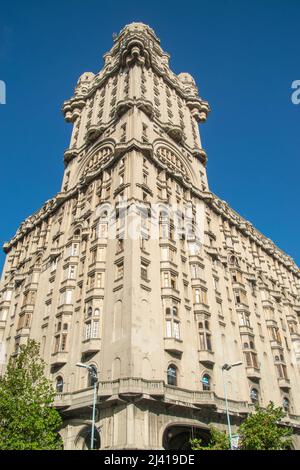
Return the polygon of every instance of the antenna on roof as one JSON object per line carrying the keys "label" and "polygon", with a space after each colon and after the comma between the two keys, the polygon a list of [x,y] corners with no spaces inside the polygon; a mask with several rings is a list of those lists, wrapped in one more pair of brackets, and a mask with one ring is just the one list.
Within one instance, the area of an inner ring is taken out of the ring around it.
{"label": "antenna on roof", "polygon": [[113,39],[116,39],[117,35],[117,33],[113,33],[112,35]]}

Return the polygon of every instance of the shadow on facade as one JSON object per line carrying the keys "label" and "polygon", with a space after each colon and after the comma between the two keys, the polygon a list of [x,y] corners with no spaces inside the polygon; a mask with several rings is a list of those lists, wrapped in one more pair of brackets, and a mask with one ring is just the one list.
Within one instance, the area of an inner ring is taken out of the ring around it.
{"label": "shadow on facade", "polygon": [[169,425],[166,429],[163,435],[163,446],[165,450],[187,450],[191,449],[190,440],[195,438],[200,439],[203,446],[207,445],[210,440],[210,430],[186,425]]}

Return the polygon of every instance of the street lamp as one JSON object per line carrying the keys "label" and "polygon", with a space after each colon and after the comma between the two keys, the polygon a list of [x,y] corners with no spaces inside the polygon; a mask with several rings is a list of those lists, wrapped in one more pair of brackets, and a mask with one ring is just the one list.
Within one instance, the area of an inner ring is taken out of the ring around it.
{"label": "street lamp", "polygon": [[91,450],[93,450],[94,446],[94,439],[95,419],[96,406],[97,394],[97,390],[98,380],[97,373],[95,370],[92,366],[81,363],[77,363],[76,366],[87,369],[93,382],[93,401],[92,420],[91,441]]}
{"label": "street lamp", "polygon": [[227,419],[229,436],[230,444],[230,450],[233,450],[232,445],[232,436],[230,420],[228,405],[227,392],[226,382],[224,374],[224,371],[228,371],[233,367],[239,366],[243,364],[242,363],[241,361],[231,364],[229,364],[225,363],[222,367],[222,375],[224,392],[225,398],[225,402]]}

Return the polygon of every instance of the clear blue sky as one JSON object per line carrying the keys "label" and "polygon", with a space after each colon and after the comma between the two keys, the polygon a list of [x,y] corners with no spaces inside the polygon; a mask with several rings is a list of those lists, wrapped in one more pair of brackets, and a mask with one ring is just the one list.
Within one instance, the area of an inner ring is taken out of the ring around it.
{"label": "clear blue sky", "polygon": [[[161,40],[162,47],[171,54],[171,67],[176,73],[187,71],[195,77],[201,96],[209,101],[212,111],[206,124],[201,126],[202,142],[208,156],[208,174],[211,189],[300,263],[299,240],[299,189],[300,107],[291,103],[291,82],[300,78],[299,46],[300,42],[300,0],[204,1],[106,1],[86,0],[34,1],[16,0],[2,2],[0,16],[0,79],[7,83],[7,105],[0,105],[0,153],[1,157],[0,216],[1,223],[0,240],[1,244],[13,236],[19,224],[59,190],[63,171],[63,153],[68,145],[71,127],[64,122],[60,109],[62,102],[71,96],[78,77],[85,71],[98,71],[102,66],[102,55],[112,46],[112,34],[134,20],[144,22],[152,26]],[[0,254],[0,266],[4,260]]]}

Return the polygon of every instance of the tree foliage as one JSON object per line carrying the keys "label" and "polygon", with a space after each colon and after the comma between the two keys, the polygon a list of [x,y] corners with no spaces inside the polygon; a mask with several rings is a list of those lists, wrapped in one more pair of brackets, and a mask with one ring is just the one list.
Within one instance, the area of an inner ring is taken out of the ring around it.
{"label": "tree foliage", "polygon": [[61,441],[57,432],[62,421],[58,412],[52,407],[55,395],[51,382],[45,377],[44,372],[45,362],[39,357],[39,344],[31,339],[26,346],[21,347],[21,351],[16,358],[11,358],[4,376],[0,378],[0,450],[28,450],[61,449]]}
{"label": "tree foliage", "polygon": [[292,429],[280,424],[281,419],[285,416],[285,414],[281,407],[275,407],[271,401],[266,409],[257,407],[254,413],[249,414],[245,420],[241,425],[239,429],[240,441],[240,448],[246,450],[285,450],[291,447],[291,441]]}
{"label": "tree foliage", "polygon": [[[285,450],[290,448],[292,441],[291,437],[293,432],[291,428],[282,425],[281,421],[285,414],[281,407],[276,407],[271,401],[266,408],[257,407],[254,413],[249,414],[239,428],[237,432],[239,436],[239,450]],[[190,442],[193,450],[226,450],[230,449],[229,437],[226,433],[210,426],[211,436],[211,440],[207,446],[203,446],[201,439],[192,439]]]}
{"label": "tree foliage", "polygon": [[211,439],[207,446],[203,446],[202,444],[202,440],[200,439],[191,439],[191,442],[190,440],[192,450],[229,450],[230,446],[229,439],[225,432],[221,431],[216,428],[212,426],[210,426]]}

